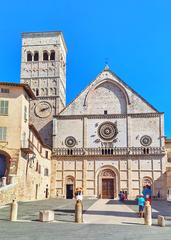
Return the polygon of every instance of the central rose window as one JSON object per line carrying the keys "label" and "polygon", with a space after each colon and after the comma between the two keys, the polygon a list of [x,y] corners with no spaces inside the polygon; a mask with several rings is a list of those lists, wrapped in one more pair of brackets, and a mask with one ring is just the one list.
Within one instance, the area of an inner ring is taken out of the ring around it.
{"label": "central rose window", "polygon": [[116,124],[115,124],[111,122],[106,122],[104,123],[103,123],[99,126],[98,131],[98,133],[99,137],[103,139],[104,140],[113,140],[116,136],[118,133],[118,132]]}

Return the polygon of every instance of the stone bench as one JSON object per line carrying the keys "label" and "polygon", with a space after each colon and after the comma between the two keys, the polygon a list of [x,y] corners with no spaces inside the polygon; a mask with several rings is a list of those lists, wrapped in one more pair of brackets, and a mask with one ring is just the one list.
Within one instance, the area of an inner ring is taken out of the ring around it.
{"label": "stone bench", "polygon": [[44,222],[49,222],[54,221],[54,211],[48,210],[43,210],[39,212],[39,221]]}

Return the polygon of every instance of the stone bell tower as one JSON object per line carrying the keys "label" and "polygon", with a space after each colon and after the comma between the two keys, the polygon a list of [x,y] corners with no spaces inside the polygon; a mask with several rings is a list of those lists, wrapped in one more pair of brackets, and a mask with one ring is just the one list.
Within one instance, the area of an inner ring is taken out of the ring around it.
{"label": "stone bell tower", "polygon": [[36,96],[37,100],[32,101],[30,105],[30,121],[36,128],[40,134],[45,143],[52,147],[52,121],[53,115],[57,114],[65,107],[66,101],[66,56],[67,50],[65,42],[63,36],[62,32],[31,32],[27,33],[22,33],[22,45],[21,68],[21,83],[25,83],[29,84]]}

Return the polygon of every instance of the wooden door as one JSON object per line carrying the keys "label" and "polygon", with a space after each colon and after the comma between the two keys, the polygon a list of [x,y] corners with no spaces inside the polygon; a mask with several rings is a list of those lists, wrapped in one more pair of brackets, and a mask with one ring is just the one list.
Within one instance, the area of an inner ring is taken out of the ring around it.
{"label": "wooden door", "polygon": [[114,179],[102,179],[102,198],[105,199],[113,199],[114,197]]}

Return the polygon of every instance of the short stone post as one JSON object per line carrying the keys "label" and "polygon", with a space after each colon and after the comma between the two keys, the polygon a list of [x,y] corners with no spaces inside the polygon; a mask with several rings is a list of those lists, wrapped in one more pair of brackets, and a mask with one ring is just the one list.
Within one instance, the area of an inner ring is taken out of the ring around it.
{"label": "short stone post", "polygon": [[10,178],[9,184],[10,183],[11,184],[15,184],[15,176],[11,176],[13,175],[9,176]]}
{"label": "short stone post", "polygon": [[146,201],[145,205],[144,214],[144,224],[150,226],[152,225],[152,215],[151,206],[149,201]]}
{"label": "short stone post", "polygon": [[6,177],[2,177],[2,186],[6,186]]}
{"label": "short stone post", "polygon": [[16,221],[17,219],[18,208],[18,204],[16,200],[13,200],[11,204],[10,215],[10,221]]}
{"label": "short stone post", "polygon": [[75,206],[75,222],[78,223],[82,223],[83,221],[83,208],[82,201],[81,200],[77,200]]}
{"label": "short stone post", "polygon": [[158,225],[162,227],[165,227],[166,223],[165,225],[165,220],[164,216],[158,215]]}

